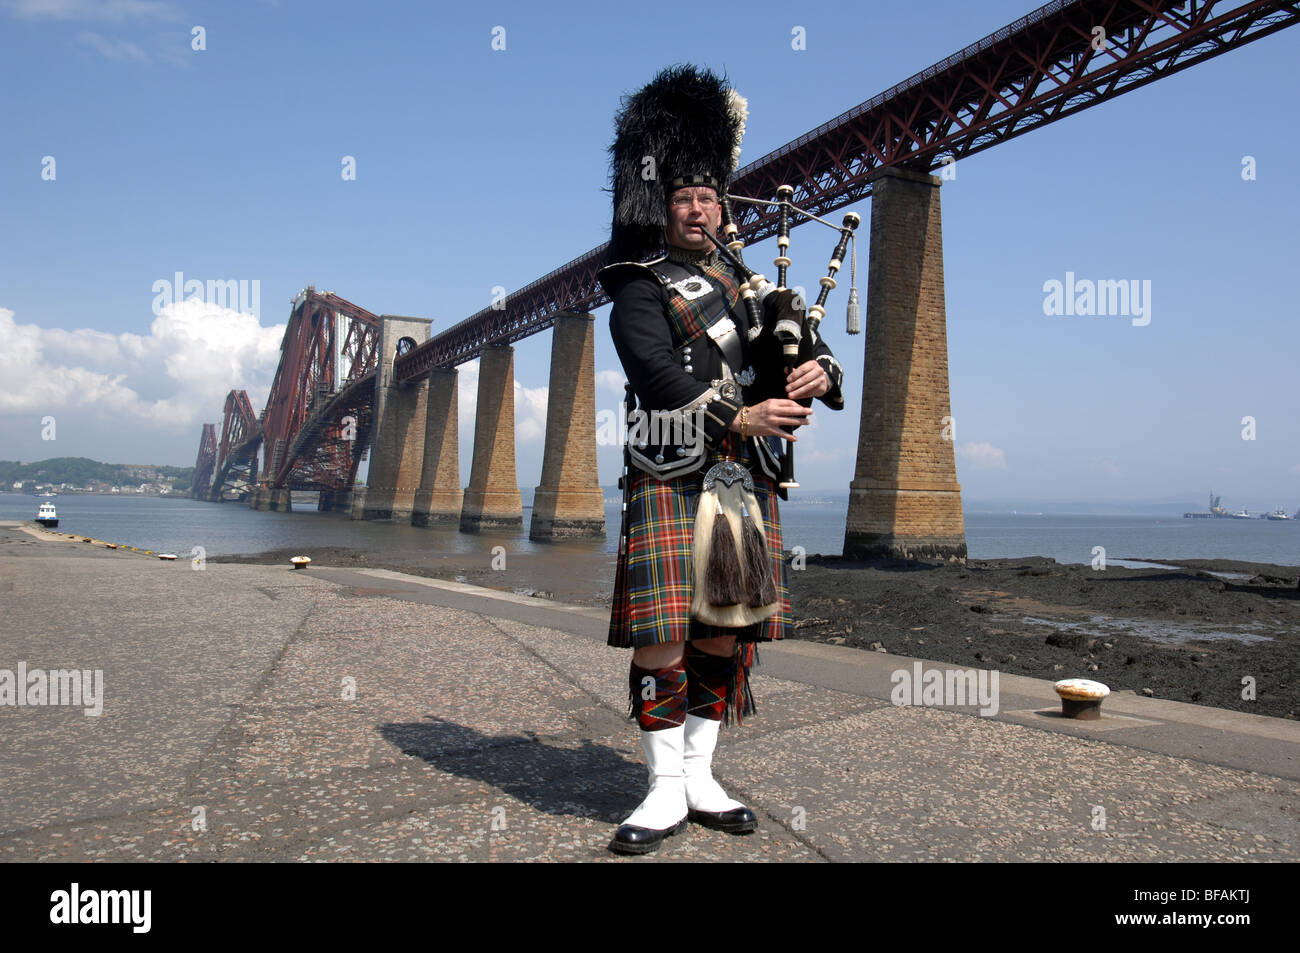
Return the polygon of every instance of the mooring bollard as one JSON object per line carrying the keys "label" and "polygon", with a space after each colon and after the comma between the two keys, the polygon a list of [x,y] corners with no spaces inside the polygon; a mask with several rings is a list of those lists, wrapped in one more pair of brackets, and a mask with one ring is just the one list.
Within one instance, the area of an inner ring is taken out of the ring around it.
{"label": "mooring bollard", "polygon": [[1056,682],[1054,688],[1062,700],[1062,711],[1063,717],[1081,720],[1100,720],[1102,700],[1110,694],[1110,689],[1102,683],[1082,678],[1073,678]]}

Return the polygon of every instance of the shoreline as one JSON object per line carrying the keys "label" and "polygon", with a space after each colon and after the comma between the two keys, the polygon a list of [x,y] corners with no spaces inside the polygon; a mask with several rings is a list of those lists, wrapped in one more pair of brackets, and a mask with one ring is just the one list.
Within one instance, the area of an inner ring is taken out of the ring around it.
{"label": "shoreline", "polygon": [[[808,556],[805,570],[789,571],[795,639],[916,657],[969,668],[995,668],[1008,674],[1053,679],[1086,677],[1105,682],[1113,691],[1130,690],[1152,697],[1290,719],[1300,716],[1300,567],[1235,560],[1123,558],[1175,567],[1093,569],[1085,563],[1061,564],[1048,557],[969,560],[965,566],[853,562],[834,556]],[[609,609],[615,554],[509,554],[507,566],[493,570],[490,555],[424,554],[418,558],[392,559],[359,550],[335,547],[310,551],[314,567],[375,568],[459,582],[581,606]],[[209,562],[279,565],[299,551],[281,549],[255,554],[210,557]],[[1254,699],[1244,683],[1253,678]]]}

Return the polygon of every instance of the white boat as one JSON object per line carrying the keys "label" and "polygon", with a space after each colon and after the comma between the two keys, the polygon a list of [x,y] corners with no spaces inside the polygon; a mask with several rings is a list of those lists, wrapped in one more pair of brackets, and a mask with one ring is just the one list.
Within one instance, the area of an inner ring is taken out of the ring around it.
{"label": "white boat", "polygon": [[1279,507],[1271,513],[1266,514],[1265,518],[1271,520],[1290,520],[1291,518],[1282,507]]}
{"label": "white boat", "polygon": [[46,527],[58,527],[58,521],[55,504],[48,502],[42,502],[39,507],[36,521]]}

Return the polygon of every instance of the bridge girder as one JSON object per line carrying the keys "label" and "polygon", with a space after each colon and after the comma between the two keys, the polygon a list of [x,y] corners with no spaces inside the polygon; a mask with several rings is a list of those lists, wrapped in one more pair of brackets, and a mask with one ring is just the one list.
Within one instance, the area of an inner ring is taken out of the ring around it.
{"label": "bridge girder", "polygon": [[[351,487],[368,437],[374,398],[373,378],[376,370],[380,318],[372,313],[336,295],[307,288],[295,300],[281,347],[282,355],[265,409],[263,445],[266,481],[275,488],[343,490]],[[343,418],[349,415],[358,419],[345,424]]]}
{"label": "bridge girder", "polygon": [[[882,168],[901,165],[921,172],[976,153],[1300,22],[1299,0],[1054,0],[737,171],[731,189],[736,195],[774,200],[779,184],[792,185],[798,206],[823,216],[870,196],[872,177]],[[590,312],[609,302],[595,275],[607,261],[607,245],[601,245],[506,297],[500,308],[487,308],[447,329],[395,362],[394,380],[409,381],[476,358],[486,345],[512,343],[550,327],[559,312]],[[776,234],[777,211],[742,203],[735,211],[742,238],[750,245]],[[793,227],[806,221],[796,215]]]}
{"label": "bridge girder", "polygon": [[197,500],[204,500],[208,498],[209,490],[217,459],[217,443],[214,424],[203,424],[200,445],[196,461],[190,494],[191,498]]}

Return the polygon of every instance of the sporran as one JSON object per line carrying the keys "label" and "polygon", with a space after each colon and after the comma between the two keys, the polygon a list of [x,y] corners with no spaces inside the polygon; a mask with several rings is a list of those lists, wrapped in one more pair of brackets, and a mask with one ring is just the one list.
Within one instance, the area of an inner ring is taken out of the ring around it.
{"label": "sporran", "polygon": [[753,479],[746,467],[734,461],[724,461],[710,468],[705,476],[695,519],[692,559],[693,580],[691,615],[707,624],[731,628],[740,628],[770,618],[779,608],[771,558],[759,520],[762,512],[754,495]]}

